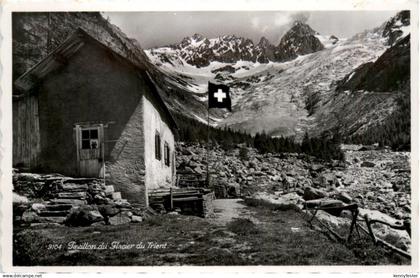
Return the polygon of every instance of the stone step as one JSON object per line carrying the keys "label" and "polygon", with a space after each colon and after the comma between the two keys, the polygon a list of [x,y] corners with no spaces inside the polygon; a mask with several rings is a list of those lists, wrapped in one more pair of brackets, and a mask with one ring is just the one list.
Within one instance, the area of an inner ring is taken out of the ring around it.
{"label": "stone step", "polygon": [[113,192],[112,195],[112,199],[115,200],[121,200],[122,198],[121,193],[119,192]]}
{"label": "stone step", "polygon": [[78,205],[82,205],[87,204],[87,202],[86,200],[74,199],[51,199],[50,202],[54,204],[70,204],[78,206]]}
{"label": "stone step", "polygon": [[41,211],[37,214],[41,217],[64,217],[68,215],[69,211],[65,211],[62,210],[58,211]]}
{"label": "stone step", "polygon": [[67,217],[59,216],[50,216],[46,217],[38,217],[37,221],[34,222],[43,223],[58,223],[60,224],[65,222],[66,218]]}
{"label": "stone step", "polygon": [[64,199],[85,199],[86,197],[86,192],[61,192],[57,194],[58,197]]}
{"label": "stone step", "polygon": [[110,194],[114,193],[115,190],[113,185],[107,185],[106,184],[105,189],[104,191],[106,195],[112,195]]}
{"label": "stone step", "polygon": [[73,204],[56,204],[52,205],[47,205],[45,206],[45,210],[50,211],[67,211],[73,208]]}
{"label": "stone step", "polygon": [[88,185],[84,184],[83,184],[65,183],[60,186],[62,190],[66,191],[75,192],[80,191],[78,192],[85,191],[88,189]]}
{"label": "stone step", "polygon": [[95,178],[68,178],[63,180],[63,184],[69,183],[76,184],[84,184],[91,183],[97,181],[98,183],[102,183],[101,182],[99,179]]}

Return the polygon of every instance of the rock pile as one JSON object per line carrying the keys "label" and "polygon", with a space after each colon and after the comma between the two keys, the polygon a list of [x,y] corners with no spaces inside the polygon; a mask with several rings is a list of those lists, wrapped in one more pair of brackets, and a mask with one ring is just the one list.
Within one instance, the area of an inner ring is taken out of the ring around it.
{"label": "rock pile", "polygon": [[121,198],[120,192],[115,192],[113,185],[104,185],[103,180],[90,178],[71,178],[56,174],[50,175],[44,175],[28,173],[15,173],[13,177],[14,193],[14,200],[13,204],[14,210],[14,219],[15,223],[34,226],[56,224],[63,224],[73,226],[106,225],[104,224],[115,225],[133,222],[141,222],[143,218],[155,213],[151,210],[146,210],[137,208],[126,200]]}
{"label": "rock pile", "polygon": [[[329,162],[318,161],[314,158],[299,154],[260,154],[254,149],[239,145],[228,152],[217,146],[213,146],[209,152],[210,183],[217,197],[248,197],[259,192],[264,192],[278,197],[289,192],[295,192],[300,196],[307,200],[325,197],[338,199],[346,203],[355,202],[361,207],[382,212],[398,219],[406,219],[411,217],[411,203],[409,153],[401,152],[392,152],[388,150],[374,150],[358,151],[361,146],[345,149],[346,158],[344,162],[335,161]],[[207,153],[204,145],[183,143],[177,143],[177,171],[200,176],[205,180],[207,163]],[[238,154],[242,148],[247,148],[247,158],[242,157]]]}
{"label": "rock pile", "polygon": [[[307,185],[312,185],[310,171],[309,172],[310,165],[299,156],[295,154],[273,155],[272,154],[262,155],[252,148],[247,148],[248,157],[246,159],[239,157],[239,150],[245,146],[239,146],[231,151],[225,151],[218,147],[212,148],[209,152],[209,166],[211,186],[215,191],[217,197],[230,197],[249,196],[258,191],[281,191]],[[197,144],[178,143],[177,146],[177,172],[199,175],[204,179],[206,178],[207,156],[206,150],[204,146]]]}
{"label": "rock pile", "polygon": [[[301,208],[304,201],[324,198],[338,200],[346,204],[355,203],[366,212],[372,213],[379,218],[387,218],[391,223],[409,221],[411,217],[411,202],[409,153],[365,148],[361,150],[361,146],[343,146],[346,157],[344,162],[333,161],[329,162],[318,161],[314,158],[296,154],[259,154],[255,149],[247,148],[247,158],[239,156],[241,149],[246,147],[240,145],[229,151],[225,151],[217,145],[211,148],[209,154],[210,184],[219,198],[234,197],[247,197],[264,200],[274,204],[295,205]],[[178,143],[177,169],[198,175],[205,173],[207,160],[205,147],[197,144]],[[388,229],[381,227],[375,227],[378,232],[377,236],[382,238],[393,237],[403,250],[410,250],[410,238],[407,232]],[[337,226],[350,224],[350,219],[343,217],[338,217],[322,212],[319,217]]]}

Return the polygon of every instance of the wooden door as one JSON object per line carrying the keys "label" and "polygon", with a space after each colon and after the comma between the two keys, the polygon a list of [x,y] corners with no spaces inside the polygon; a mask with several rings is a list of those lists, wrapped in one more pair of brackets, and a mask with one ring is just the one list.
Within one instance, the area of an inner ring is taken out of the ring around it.
{"label": "wooden door", "polygon": [[77,148],[77,161],[79,173],[80,177],[99,177],[100,171],[103,164],[103,124],[98,124],[96,125],[76,125],[75,131],[75,135]]}

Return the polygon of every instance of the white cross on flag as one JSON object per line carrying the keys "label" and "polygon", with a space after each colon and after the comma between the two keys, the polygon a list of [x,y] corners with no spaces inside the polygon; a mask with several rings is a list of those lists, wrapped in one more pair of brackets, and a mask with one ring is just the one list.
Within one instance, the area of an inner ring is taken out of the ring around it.
{"label": "white cross on flag", "polygon": [[229,93],[229,88],[227,85],[219,84],[214,84],[210,82],[208,84],[208,107],[211,108],[226,108],[230,111],[232,111],[231,108],[231,99]]}

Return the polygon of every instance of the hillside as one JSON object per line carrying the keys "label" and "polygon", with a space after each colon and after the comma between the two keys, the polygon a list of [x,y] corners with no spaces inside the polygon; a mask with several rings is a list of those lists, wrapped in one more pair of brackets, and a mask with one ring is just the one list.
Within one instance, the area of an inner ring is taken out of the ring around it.
{"label": "hillside", "polygon": [[[218,114],[212,114],[212,124],[221,127],[226,126],[253,134],[265,132],[272,136],[294,136],[300,140],[307,131],[312,137],[339,130],[345,136],[361,135],[367,130],[384,122],[398,106],[397,100],[401,92],[394,87],[387,87],[380,84],[390,71],[387,67],[396,64],[405,65],[409,56],[390,51],[395,48],[401,39],[409,40],[409,12],[403,11],[380,26],[357,34],[350,38],[338,38],[332,34],[321,35],[304,23],[295,22],[282,38],[279,45],[275,46],[263,37],[257,45],[250,40],[232,35],[209,39],[197,34],[189,38],[185,38],[181,43],[144,51],[150,59],[167,76],[182,79],[181,87],[203,103],[207,100],[206,91],[208,81],[225,83],[231,87],[233,106],[233,113],[217,111]],[[375,63],[378,59],[377,65],[383,61],[389,61],[382,65],[383,71],[375,77],[376,68],[372,68],[368,73],[367,83],[376,78],[375,88],[369,87],[350,93],[350,90],[337,90],[337,85],[342,86],[354,71],[360,67],[366,71],[365,64]],[[409,79],[409,72],[405,70],[392,82],[402,82]],[[198,114],[194,116],[204,121]],[[383,92],[377,94],[378,89]]]}
{"label": "hillside", "polygon": [[[256,43],[249,39],[227,34],[217,38],[207,38],[198,34],[183,39],[180,43],[143,51],[137,41],[129,38],[116,26],[112,24],[99,13],[16,13],[13,18],[13,73],[14,79],[39,61],[71,34],[79,26],[103,43],[140,66],[145,67],[152,76],[159,91],[171,111],[203,123],[207,123],[207,82],[211,81],[229,84],[231,88],[234,111],[210,110],[210,121],[213,126],[226,127],[246,132],[253,135],[264,132],[270,136],[294,137],[299,140],[306,132],[312,137],[339,132],[346,137],[362,136],[370,129],[376,129],[390,121],[396,111],[401,111],[401,98],[408,93],[400,90],[409,81],[409,70],[406,66],[409,59],[409,33],[410,21],[409,12],[403,11],[377,28],[357,34],[351,38],[338,38],[334,35],[320,34],[308,25],[300,22],[293,23],[276,46],[263,37]],[[392,85],[381,84],[386,81]]]}

